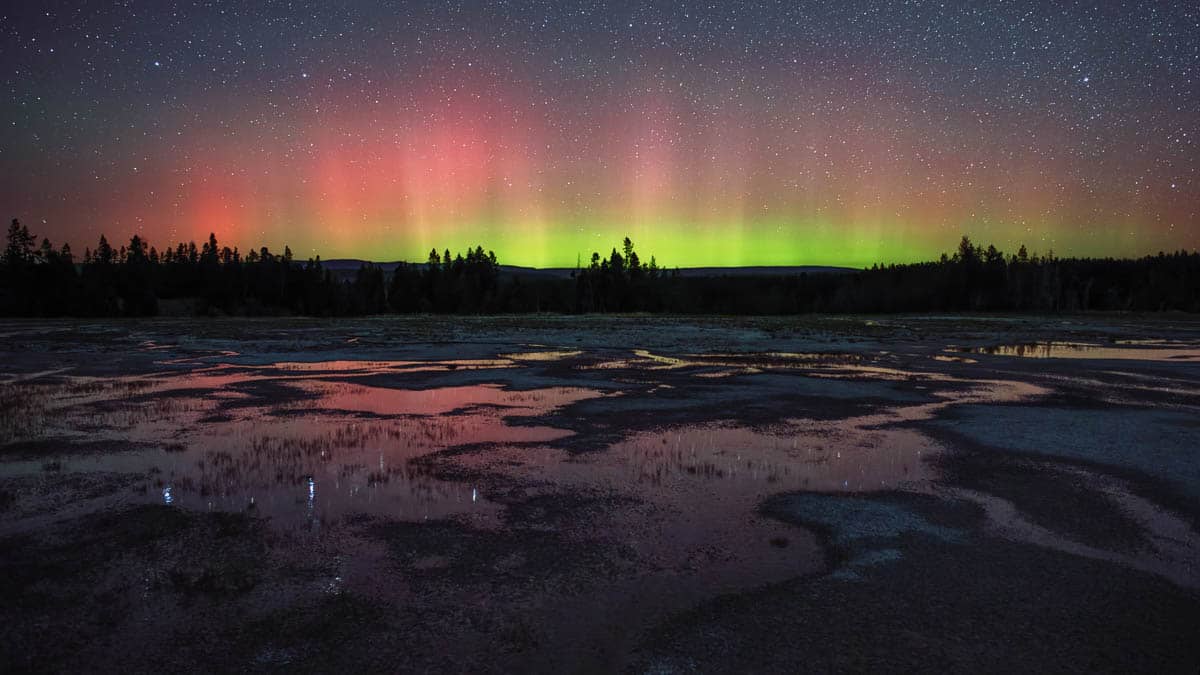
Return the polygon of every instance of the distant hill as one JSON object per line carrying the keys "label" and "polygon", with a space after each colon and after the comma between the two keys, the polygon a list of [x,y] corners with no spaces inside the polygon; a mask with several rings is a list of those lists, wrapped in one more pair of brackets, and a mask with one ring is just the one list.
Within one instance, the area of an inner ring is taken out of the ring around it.
{"label": "distant hill", "polygon": [[[856,268],[825,266],[748,266],[746,267],[709,267],[679,268],[679,275],[687,277],[723,277],[780,276],[790,276],[802,274],[848,273],[860,271]],[[521,276],[532,278],[569,278],[575,268],[538,268],[504,265],[500,265],[501,275]],[[324,268],[341,275],[354,272],[369,261],[355,259],[334,259],[321,261]],[[401,263],[397,261],[370,263],[381,268],[389,274]]]}
{"label": "distant hill", "polygon": [[701,277],[719,277],[723,276],[732,277],[763,276],[790,276],[802,274],[831,273],[850,273],[860,271],[856,268],[825,266],[748,266],[744,267],[713,267],[679,268],[680,276]]}

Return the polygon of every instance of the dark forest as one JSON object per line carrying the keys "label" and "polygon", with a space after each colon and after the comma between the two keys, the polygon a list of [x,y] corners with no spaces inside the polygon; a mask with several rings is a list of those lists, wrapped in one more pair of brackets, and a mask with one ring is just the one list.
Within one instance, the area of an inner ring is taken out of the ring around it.
{"label": "dark forest", "polygon": [[1180,251],[1135,259],[1084,259],[1029,254],[1024,246],[1011,255],[963,237],[955,250],[932,262],[877,266],[862,270],[740,276],[691,276],[661,267],[654,256],[645,264],[628,238],[606,256],[593,252],[589,263],[560,278],[506,271],[493,253],[478,247],[459,253],[431,251],[425,263],[401,263],[391,272],[367,263],[350,276],[324,268],[319,257],[297,261],[287,247],[279,254],[264,247],[244,253],[220,244],[214,234],[200,246],[184,242],[160,251],[136,235],[116,249],[104,238],[77,258],[68,245],[58,248],[13,219],[0,268],[0,315],[11,316],[299,315],[350,316],[395,313],[475,314],[544,312],[573,313],[772,314],[961,311],[1200,311],[1200,253]]}

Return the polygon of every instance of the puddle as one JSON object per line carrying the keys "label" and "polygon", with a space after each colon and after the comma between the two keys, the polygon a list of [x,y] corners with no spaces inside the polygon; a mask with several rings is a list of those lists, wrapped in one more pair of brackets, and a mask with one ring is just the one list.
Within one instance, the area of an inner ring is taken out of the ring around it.
{"label": "puddle", "polygon": [[396,389],[339,382],[309,381],[296,382],[292,386],[315,396],[315,400],[304,404],[302,410],[317,407],[341,411],[370,413],[376,415],[440,415],[487,406],[501,408],[505,416],[538,416],[579,401],[602,396],[600,392],[586,389],[557,387],[522,391],[505,389],[501,386],[490,384],[417,390]]}
{"label": "puddle", "polygon": [[935,446],[917,434],[897,431],[853,433],[823,422],[793,424],[768,433],[745,428],[693,427],[640,435],[616,444],[608,450],[627,471],[627,479],[633,483],[650,485],[657,489],[678,489],[692,481],[719,483],[706,489],[728,499],[728,492],[756,496],[771,492],[802,490],[821,491],[865,491],[893,489],[932,477],[922,460],[933,454]]}
{"label": "puddle", "polygon": [[584,353],[578,350],[570,351],[548,350],[546,351],[535,351],[505,354],[501,355],[503,358],[520,362],[553,362],[575,357]]}
{"label": "puddle", "polygon": [[[1114,483],[1082,475],[1110,493],[1148,531],[1156,549],[1146,555],[1119,555],[1066,542],[1038,528],[989,494],[945,491],[931,459],[950,450],[916,428],[956,405],[1032,404],[1051,389],[1018,380],[969,379],[960,375],[977,361],[955,347],[910,364],[894,353],[863,354],[776,352],[665,355],[651,350],[589,352],[510,342],[491,359],[277,361],[244,349],[203,362],[185,359],[155,362],[160,372],[101,379],[52,369],[4,381],[0,394],[0,441],[32,440],[69,449],[47,458],[17,455],[0,462],[0,476],[17,483],[72,484],[72,477],[110,477],[117,490],[40,490],[19,496],[28,503],[0,514],[0,532],[31,530],[62,516],[147,501],[192,510],[251,511],[282,531],[329,533],[359,514],[412,522],[447,519],[471,531],[505,528],[604,550],[620,571],[565,594],[527,590],[517,599],[546,613],[538,627],[547,645],[598,645],[622,655],[651,625],[715,595],[760,587],[824,570],[826,553],[812,532],[759,513],[760,505],[781,492],[838,495],[894,491],[946,494],[982,504],[1001,534],[1085,557],[1096,557],[1186,582],[1198,543],[1187,523],[1157,515],[1152,505]],[[737,399],[763,415],[742,417],[712,405],[632,426],[624,402],[666,392],[674,401],[744,386],[758,397]],[[1046,343],[978,353],[1055,358],[1125,358],[1151,351],[1157,360],[1193,359],[1197,350],[1172,344],[1112,346]],[[421,388],[430,378],[403,379],[404,374],[487,370],[468,379],[491,383]],[[842,417],[810,419],[823,413],[793,403],[797,393],[832,398],[837,389]],[[359,587],[385,582],[389,563],[382,553],[360,553],[367,558]],[[514,516],[512,504],[533,496],[547,496],[544,516]],[[600,497],[595,512],[573,506],[576,495]],[[605,397],[590,419],[575,404]],[[704,379],[744,376],[743,382],[721,383]],[[162,343],[146,340],[140,348],[157,353]],[[488,494],[495,485],[517,486],[504,494]],[[737,419],[766,420],[760,425],[738,424]],[[590,386],[528,386],[533,382]],[[441,564],[423,558],[416,567]]]}
{"label": "puddle", "polygon": [[[772,495],[794,492],[852,494],[899,490],[931,493],[937,476],[930,460],[946,449],[906,423],[930,419],[942,409],[965,402],[1014,402],[1041,395],[1046,390],[1020,382],[982,381],[972,386],[935,396],[932,402],[888,408],[880,412],[837,420],[789,419],[760,429],[717,422],[690,424],[634,434],[601,450],[576,454],[544,447],[502,450],[465,459],[533,480],[549,480],[563,488],[633,495],[642,508],[611,512],[604,535],[658,570],[635,585],[642,611],[685,605],[715,593],[779,582],[823,569],[825,554],[811,533],[759,514],[758,509]],[[929,381],[961,382],[947,376]]]}
{"label": "puddle", "polygon": [[[780,552],[764,548],[777,533],[777,523],[746,526],[761,499],[783,491],[865,492],[874,490],[917,489],[933,480],[927,459],[942,449],[919,433],[893,425],[927,419],[944,407],[965,402],[1004,402],[1038,394],[1038,388],[1011,382],[985,382],[932,400],[832,422],[785,418],[772,428],[740,428],[716,420],[631,434],[610,447],[573,456],[553,445],[576,432],[536,421],[582,401],[622,394],[579,387],[509,388],[496,383],[409,390],[369,385],[358,378],[430,367],[488,367],[561,360],[579,352],[545,350],[471,361],[290,361],[251,366],[223,364],[182,371],[109,379],[77,377],[23,386],[17,413],[10,415],[7,433],[59,441],[69,449],[60,470],[145,475],[138,489],[145,499],[198,509],[255,510],[282,526],[306,526],[360,512],[409,520],[468,514],[483,523],[494,523],[498,509],[476,485],[442,482],[415,460],[446,449],[479,448],[461,463],[529,480],[630,495],[660,511],[651,522],[627,522],[623,527],[646,535],[635,548],[668,566],[685,564],[696,549],[714,546],[747,564],[747,552],[755,551],[775,566]],[[859,357],[786,353],[671,357],[635,350],[634,361],[651,370],[703,365],[712,376],[769,363],[785,369],[805,367],[813,377],[960,383],[949,376],[862,364]],[[33,459],[0,464],[3,475],[37,474],[43,466]],[[70,446],[105,441],[100,451],[70,455]],[[762,576],[775,579],[782,569]]]}
{"label": "puddle", "polygon": [[826,367],[838,367],[863,361],[865,357],[859,354],[839,353],[803,353],[781,352],[689,354],[673,356],[656,353],[645,349],[633,349],[631,357],[603,359],[586,367],[595,370],[621,370],[670,371],[684,369],[697,369],[699,377],[716,377],[740,374],[755,374],[767,369],[782,370],[811,370]]}
{"label": "puddle", "polygon": [[[414,460],[446,449],[472,445],[548,443],[573,434],[568,430],[541,425],[511,425],[505,419],[543,416],[571,403],[603,395],[593,390],[562,387],[514,391],[495,384],[415,390],[392,389],[316,379],[260,376],[251,371],[72,382],[38,389],[41,418],[37,428],[12,429],[35,438],[56,439],[67,454],[56,466],[62,472],[136,474],[146,477],[125,498],[204,510],[255,511],[282,528],[311,527],[358,512],[405,520],[418,520],[463,515],[485,525],[494,522],[498,509],[475,486],[438,480]],[[41,459],[0,463],[0,475],[7,477],[37,475],[44,469]],[[234,386],[275,385],[271,401],[230,408],[228,402],[243,403],[251,394],[230,389]],[[103,452],[70,454],[70,447],[102,440],[111,440]],[[374,373],[382,364],[363,365]]]}
{"label": "puddle", "polygon": [[391,371],[410,372],[437,370],[453,370],[462,369],[467,370],[509,368],[515,365],[511,359],[462,359],[423,361],[392,361],[363,365],[363,362],[347,361],[303,362],[286,362],[270,364],[264,368],[288,371],[315,372],[348,372],[377,374]]}
{"label": "puddle", "polygon": [[1109,346],[1097,344],[1052,341],[1036,343],[1001,345],[970,348],[960,348],[948,350],[981,354],[1033,358],[1064,359],[1136,360],[1141,361],[1200,361],[1200,347],[1182,347],[1175,343],[1148,341],[1129,341],[1118,344],[1123,346]]}
{"label": "puddle", "polygon": [[965,357],[944,355],[939,354],[932,357],[935,361],[969,364],[975,364],[979,362],[977,360]]}
{"label": "puddle", "polygon": [[189,439],[186,451],[155,457],[131,457],[123,461],[133,471],[142,461],[152,460],[150,488],[161,494],[163,502],[194,508],[232,510],[252,509],[271,517],[277,526],[313,525],[359,512],[405,520],[418,520],[464,514],[488,523],[498,510],[471,485],[450,483],[436,479],[414,459],[460,443],[545,441],[564,435],[564,431],[535,427],[514,429],[492,415],[473,415],[453,423],[437,418],[353,423],[323,414],[279,420],[248,420],[222,425],[218,432],[206,431]]}

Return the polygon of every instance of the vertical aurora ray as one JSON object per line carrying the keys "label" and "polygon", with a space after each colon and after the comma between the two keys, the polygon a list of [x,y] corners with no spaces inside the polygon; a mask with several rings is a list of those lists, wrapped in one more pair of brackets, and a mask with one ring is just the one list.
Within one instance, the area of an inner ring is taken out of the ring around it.
{"label": "vertical aurora ray", "polygon": [[[385,9],[366,2],[310,8],[291,17],[299,28],[280,39],[268,9],[232,6],[132,16],[101,14],[95,26],[19,9],[12,22],[16,50],[0,155],[0,202],[40,234],[82,248],[103,233],[116,242],[138,232],[158,245],[216,235],[231,246],[290,246],[300,256],[423,260],[429,250],[484,245],[512,265],[571,266],[595,250],[605,254],[626,235],[666,265],[864,265],[934,258],[966,233],[979,241],[1065,255],[1139,255],[1200,245],[1197,77],[1179,54],[1194,54],[1197,38],[1182,10],[1148,14],[1135,7],[1108,23],[1026,7],[948,8],[930,15],[916,5],[765,8],[740,13],[734,8],[539,7],[522,3],[445,12],[430,6]],[[978,28],[979,20],[1010,26],[1013,12],[1053,26],[1062,54],[1040,52],[1044,33],[1018,27],[1006,40]],[[119,28],[149,44],[145,53],[97,51],[91,37]],[[1163,40],[1111,48],[1128,27]],[[940,41],[904,42],[930,30],[948,37]],[[1076,55],[1100,48],[1103,55],[1094,65]],[[224,52],[263,48],[227,61]]]}

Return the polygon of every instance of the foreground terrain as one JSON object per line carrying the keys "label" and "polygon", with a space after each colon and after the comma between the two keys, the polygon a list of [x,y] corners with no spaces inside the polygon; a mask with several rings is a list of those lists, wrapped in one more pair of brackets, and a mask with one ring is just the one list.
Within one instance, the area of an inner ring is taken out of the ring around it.
{"label": "foreground terrain", "polygon": [[625,670],[644,672],[810,670],[1120,670],[1196,672],[1200,658],[1200,320],[1166,316],[705,319],[564,317],[313,320],[11,321],[0,324],[0,596],[0,671],[89,670]]}

